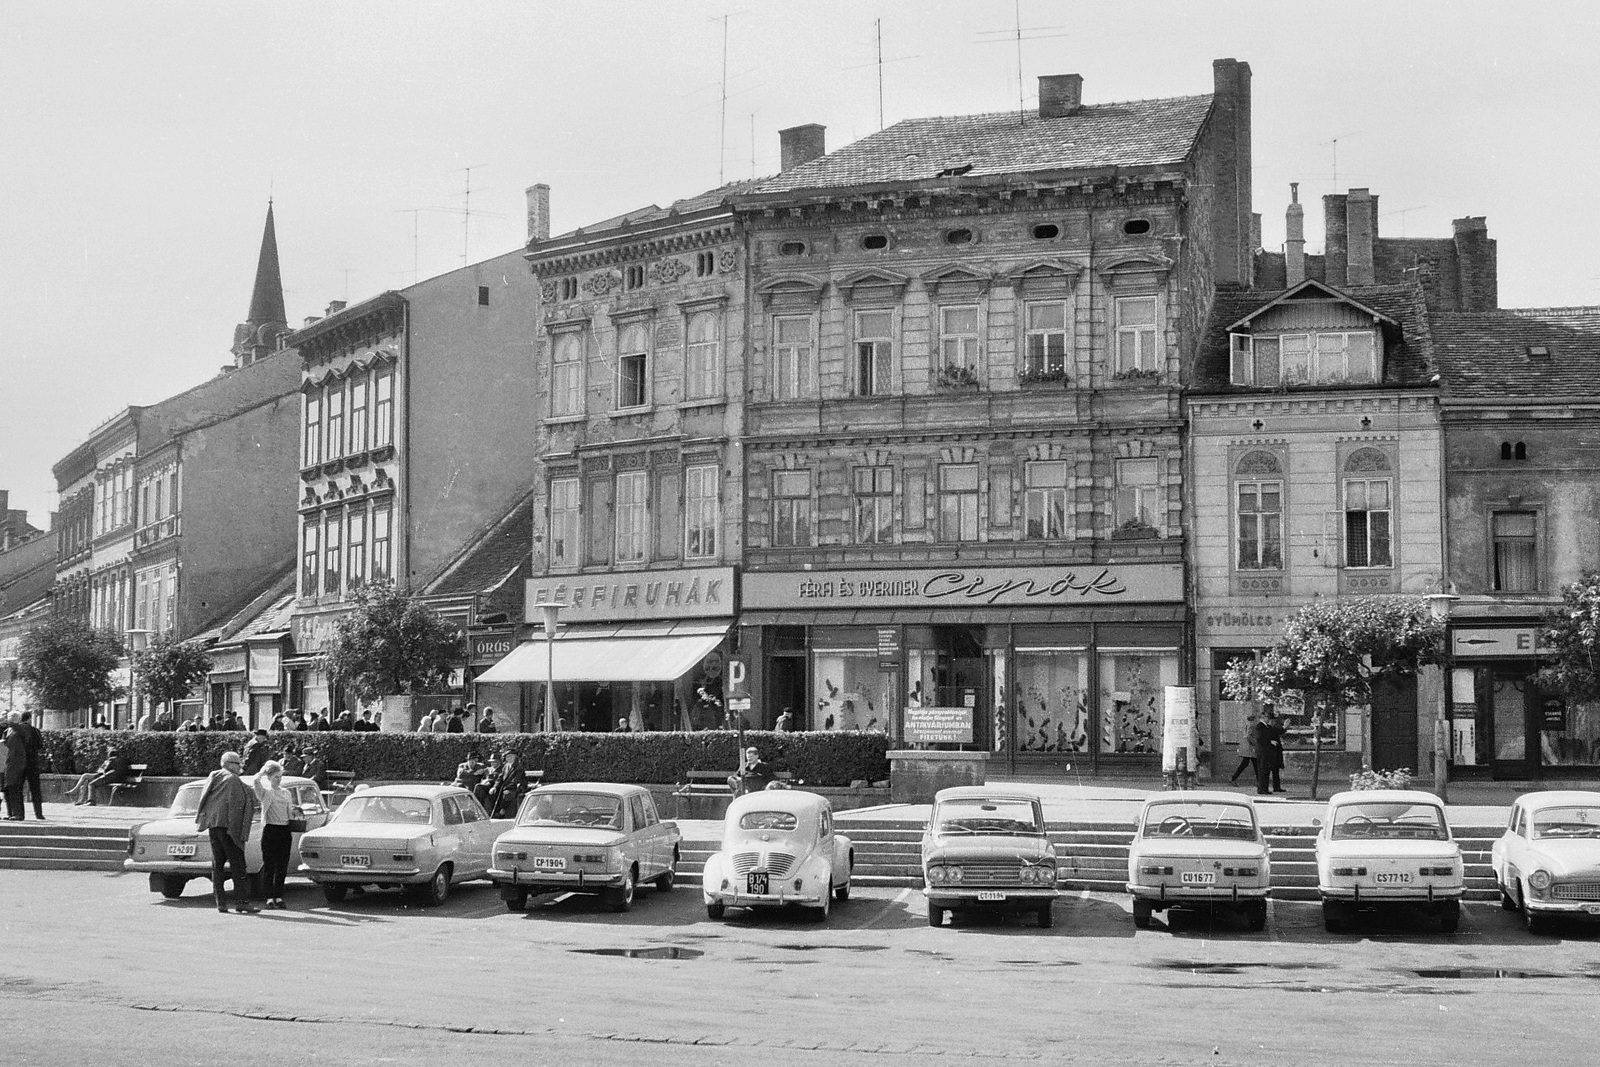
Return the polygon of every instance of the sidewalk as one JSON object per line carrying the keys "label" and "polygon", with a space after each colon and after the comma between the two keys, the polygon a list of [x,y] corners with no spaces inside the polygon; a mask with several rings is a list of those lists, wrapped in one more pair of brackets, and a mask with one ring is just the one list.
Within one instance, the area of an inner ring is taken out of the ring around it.
{"label": "sidewalk", "polygon": [[25,807],[25,822],[6,825],[45,825],[105,828],[126,828],[141,823],[165,817],[167,807],[110,806],[103,804],[77,806],[67,802],[44,802],[45,823],[41,824],[34,819],[34,809],[30,800]]}

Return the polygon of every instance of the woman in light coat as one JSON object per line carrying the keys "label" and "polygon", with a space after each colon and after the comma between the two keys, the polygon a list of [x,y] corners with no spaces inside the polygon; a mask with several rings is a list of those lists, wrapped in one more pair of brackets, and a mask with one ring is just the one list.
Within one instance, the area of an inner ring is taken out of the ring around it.
{"label": "woman in light coat", "polygon": [[1257,718],[1257,712],[1251,712],[1245,719],[1243,736],[1238,744],[1239,762],[1230,778],[1230,783],[1235,784],[1242,773],[1248,768],[1254,772],[1258,756],[1255,743],[1255,729]]}

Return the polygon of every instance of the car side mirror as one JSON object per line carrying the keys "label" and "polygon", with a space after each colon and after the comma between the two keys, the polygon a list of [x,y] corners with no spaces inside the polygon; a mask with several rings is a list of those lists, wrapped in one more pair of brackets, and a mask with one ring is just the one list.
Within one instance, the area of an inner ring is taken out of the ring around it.
{"label": "car side mirror", "polygon": [[1310,821],[1312,826],[1319,829],[1322,827],[1323,823],[1321,818],[1315,817]]}

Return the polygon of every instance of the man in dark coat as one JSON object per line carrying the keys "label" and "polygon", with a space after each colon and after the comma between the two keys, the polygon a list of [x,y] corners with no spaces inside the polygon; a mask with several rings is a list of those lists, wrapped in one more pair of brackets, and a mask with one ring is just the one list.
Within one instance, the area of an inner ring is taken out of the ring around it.
{"label": "man in dark coat", "polygon": [[1275,713],[1270,709],[1265,709],[1260,714],[1253,729],[1253,740],[1257,755],[1255,765],[1258,795],[1270,795],[1271,776],[1275,767],[1275,753],[1281,753],[1282,728],[1277,725]]}
{"label": "man in dark coat", "polygon": [[222,754],[219,769],[211,773],[202,792],[197,808],[196,826],[209,834],[212,857],[212,881],[216,906],[220,912],[228,912],[224,881],[230,867],[235,891],[235,912],[242,914],[252,914],[261,910],[252,903],[244,850],[258,803],[255,792],[240,779],[243,760],[239,753],[229,751]]}
{"label": "man in dark coat", "polygon": [[12,714],[17,723],[15,729],[21,736],[26,755],[24,774],[26,783],[31,795],[37,820],[43,820],[41,780],[43,734],[31,722],[32,714],[29,710]]}
{"label": "man in dark coat", "polygon": [[242,773],[247,776],[257,774],[270,757],[267,731],[263,729],[257,729],[244,748]]}

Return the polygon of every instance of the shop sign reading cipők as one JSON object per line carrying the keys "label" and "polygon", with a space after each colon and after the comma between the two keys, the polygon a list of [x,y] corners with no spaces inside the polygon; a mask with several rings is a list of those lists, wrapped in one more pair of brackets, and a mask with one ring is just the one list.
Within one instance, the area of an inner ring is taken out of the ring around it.
{"label": "shop sign reading cip\u0151k", "polygon": [[1146,602],[1182,599],[1181,564],[1147,564],[1115,567],[1094,566],[1079,568],[964,567],[869,571],[747,572],[742,577],[742,603],[745,608],[955,606],[1055,606],[1088,603]]}

